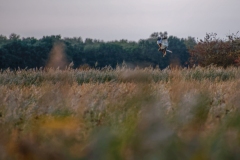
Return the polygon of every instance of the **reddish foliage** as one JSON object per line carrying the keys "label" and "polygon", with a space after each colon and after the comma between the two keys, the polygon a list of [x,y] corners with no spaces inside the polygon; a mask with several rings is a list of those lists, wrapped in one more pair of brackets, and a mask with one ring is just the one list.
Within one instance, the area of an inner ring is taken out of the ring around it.
{"label": "reddish foliage", "polygon": [[199,65],[204,67],[210,65],[212,65],[221,66],[225,68],[229,66],[239,66],[240,64],[240,37],[237,36],[237,34],[234,34],[227,36],[228,40],[223,40],[216,38],[217,33],[213,33],[209,34],[209,32],[204,39],[205,40],[201,40],[194,46],[195,47],[188,52],[190,52],[190,56],[189,63],[192,65]]}

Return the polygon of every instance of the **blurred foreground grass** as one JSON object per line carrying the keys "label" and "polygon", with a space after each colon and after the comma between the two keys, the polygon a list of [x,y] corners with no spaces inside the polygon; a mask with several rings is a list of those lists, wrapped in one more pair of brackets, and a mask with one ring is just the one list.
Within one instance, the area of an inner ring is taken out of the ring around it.
{"label": "blurred foreground grass", "polygon": [[128,160],[137,159],[149,160],[164,159],[240,159],[240,81],[239,77],[240,71],[237,67],[225,69],[212,67],[205,68],[161,70],[152,68],[140,69],[128,69],[123,67],[115,69],[107,68],[100,70],[89,69],[85,70],[75,70],[71,69],[61,70],[19,70],[13,71],[7,70],[1,71],[0,78],[0,159],[10,160],[15,159],[83,159],[124,159]]}

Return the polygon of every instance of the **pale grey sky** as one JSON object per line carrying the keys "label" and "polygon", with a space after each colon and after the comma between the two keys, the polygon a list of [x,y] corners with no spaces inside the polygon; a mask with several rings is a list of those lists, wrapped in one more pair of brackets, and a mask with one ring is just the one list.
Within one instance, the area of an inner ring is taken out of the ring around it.
{"label": "pale grey sky", "polygon": [[73,37],[92,38],[107,41],[125,39],[137,41],[140,39],[147,39],[152,32],[167,31],[171,35],[183,38],[190,36],[198,38],[203,38],[207,32],[216,32],[221,38],[230,33],[235,33],[240,30],[240,0],[0,0],[0,34],[8,36],[12,33],[18,34],[22,37],[32,37],[40,38],[47,35],[60,35],[63,37]]}

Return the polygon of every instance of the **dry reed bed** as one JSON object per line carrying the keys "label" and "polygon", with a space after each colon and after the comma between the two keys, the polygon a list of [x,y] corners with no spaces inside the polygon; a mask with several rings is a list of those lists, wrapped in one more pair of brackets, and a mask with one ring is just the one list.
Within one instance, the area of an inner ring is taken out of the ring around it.
{"label": "dry reed bed", "polygon": [[218,159],[239,158],[238,153],[240,145],[239,136],[240,127],[239,122],[240,86],[239,69],[235,68],[224,69],[211,67],[207,68],[160,70],[151,68],[137,69],[118,68],[114,70],[108,67],[103,70],[75,70],[71,69],[65,70],[20,70],[14,71],[6,70],[1,72],[0,77],[0,159],[140,159],[198,159]]}

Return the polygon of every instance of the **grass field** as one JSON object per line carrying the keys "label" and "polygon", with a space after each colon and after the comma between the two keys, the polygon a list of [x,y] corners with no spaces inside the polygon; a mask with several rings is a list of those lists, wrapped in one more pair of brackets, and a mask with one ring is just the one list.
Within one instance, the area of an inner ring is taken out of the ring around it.
{"label": "grass field", "polygon": [[142,69],[130,69],[123,67],[114,69],[106,68],[101,70],[89,69],[84,70],[76,69],[56,70],[52,69],[46,70],[5,70],[0,72],[0,159],[12,160],[17,159],[23,160],[42,159],[71,159],[116,160],[124,159],[128,160],[137,159],[149,160],[162,159],[194,159],[240,159],[240,69],[236,68],[223,69],[214,67],[186,69],[168,69],[162,70],[150,68]]}

